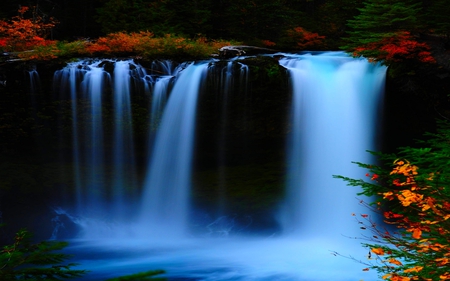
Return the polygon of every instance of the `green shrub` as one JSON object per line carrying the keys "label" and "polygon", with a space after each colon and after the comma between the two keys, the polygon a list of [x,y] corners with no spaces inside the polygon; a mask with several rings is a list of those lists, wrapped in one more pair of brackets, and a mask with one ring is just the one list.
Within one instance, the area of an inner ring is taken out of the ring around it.
{"label": "green shrub", "polygon": [[13,244],[4,246],[0,253],[0,280],[4,281],[27,280],[31,281],[40,280],[44,280],[48,281],[70,279],[76,278],[85,274],[86,270],[74,270],[70,268],[77,264],[64,262],[72,256],[57,251],[61,250],[68,245],[66,242],[52,241],[45,241],[34,244],[31,241],[31,235],[26,229],[21,229],[15,236]]}
{"label": "green shrub", "polygon": [[373,216],[366,214],[356,216],[361,228],[372,232],[364,237],[367,242],[361,244],[369,250],[369,261],[361,262],[367,266],[364,270],[375,269],[384,280],[401,281],[424,280],[428,281],[439,280],[450,280],[450,157],[450,125],[446,122],[441,124],[437,133],[427,135],[428,139],[421,142],[421,148],[406,147],[400,148],[397,154],[387,155],[378,153],[382,165],[372,165],[360,163],[355,163],[370,171],[365,175],[371,180],[353,179],[341,176],[334,176],[347,181],[350,186],[361,186],[364,190],[359,194],[378,199],[366,205],[383,218],[385,224],[379,223]]}
{"label": "green shrub", "polygon": [[[78,264],[64,262],[72,256],[59,252],[69,244],[67,242],[55,241],[45,241],[34,244],[31,241],[32,236],[27,230],[23,229],[16,233],[13,244],[4,246],[0,253],[0,280],[5,281],[15,281],[19,280],[34,281],[38,280],[47,281],[58,281],[68,279],[72,279],[80,277],[88,272],[85,270],[75,270],[70,268]],[[161,270],[154,270],[113,278],[105,281],[141,281],[148,280],[161,281],[167,279],[161,277],[153,278],[165,272]]]}

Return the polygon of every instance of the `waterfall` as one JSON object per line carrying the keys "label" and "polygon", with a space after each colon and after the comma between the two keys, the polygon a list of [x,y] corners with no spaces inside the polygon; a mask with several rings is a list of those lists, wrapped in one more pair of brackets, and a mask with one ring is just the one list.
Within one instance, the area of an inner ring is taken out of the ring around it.
{"label": "waterfall", "polygon": [[166,105],[156,137],[152,155],[144,185],[144,191],[142,196],[141,225],[148,226],[147,230],[151,233],[157,231],[167,235],[172,235],[184,237],[186,233],[190,210],[189,200],[190,194],[190,181],[192,166],[192,158],[195,127],[195,112],[198,93],[207,68],[207,63],[196,64],[192,63],[182,71],[176,81]]}
{"label": "waterfall", "polygon": [[152,97],[153,97],[152,101],[151,110],[151,119],[150,123],[152,130],[156,130],[160,123],[164,107],[167,100],[167,94],[169,89],[170,83],[172,80],[173,76],[164,76],[157,79],[154,85]]}
{"label": "waterfall", "polygon": [[136,175],[135,177],[136,168],[134,154],[134,146],[133,131],[130,90],[130,67],[131,61],[119,61],[115,63],[113,83],[114,87],[113,91],[114,127],[113,159],[112,163],[113,167],[113,193],[112,208],[114,212],[114,217],[119,220],[127,217],[126,205],[132,198],[126,191],[136,184]]}
{"label": "waterfall", "polygon": [[105,174],[105,155],[103,117],[103,92],[106,80],[110,80],[110,75],[100,66],[99,62],[89,66],[89,71],[87,71],[81,84],[82,92],[84,97],[89,103],[90,109],[88,114],[90,125],[84,133],[79,135],[81,137],[79,141],[84,143],[88,152],[82,156],[85,156],[84,163],[87,166],[86,179],[82,187],[85,191],[86,196],[83,203],[88,204],[83,207],[87,209],[105,210],[107,208],[103,196],[106,193],[105,184],[106,179]]}
{"label": "waterfall", "polygon": [[[54,73],[54,89],[59,94],[61,99],[69,99],[71,106],[71,137],[73,169],[75,192],[74,201],[76,213],[92,216],[101,213],[119,219],[126,216],[126,205],[133,197],[131,190],[137,185],[131,104],[131,79],[139,85],[134,88],[144,87],[148,84],[141,67],[130,60],[124,61],[115,61],[86,60],[70,63],[64,68]],[[108,64],[113,66],[108,72],[105,68]],[[108,121],[105,125],[104,116],[110,116]],[[110,98],[107,93],[113,93]]]}
{"label": "waterfall", "polygon": [[[241,62],[229,61],[225,63],[208,62],[175,64],[169,61],[155,61],[146,69],[130,60],[120,61],[93,61],[72,62],[54,75],[55,89],[71,101],[72,155],[74,171],[75,199],[78,213],[105,211],[114,220],[123,221],[135,219],[147,230],[159,228],[163,232],[186,234],[190,215],[194,209],[191,203],[191,179],[194,150],[196,105],[202,82],[209,75],[213,84],[219,121],[216,125],[217,167],[217,194],[213,218],[229,214],[227,192],[227,151],[231,146],[227,138],[229,106],[228,99],[234,98],[236,87],[243,95],[241,104],[248,105],[247,86],[249,68]],[[365,150],[376,150],[377,119],[386,68],[349,57],[343,53],[333,52],[315,55],[305,54],[301,55],[285,54],[278,62],[289,71],[293,95],[286,155],[286,194],[279,217],[283,235],[293,234],[303,237],[323,235],[327,233],[344,233],[355,226],[349,215],[359,209],[355,196],[356,190],[344,186],[331,177],[338,174],[357,178],[361,172],[351,161],[371,162]],[[139,89],[144,89],[144,94],[150,96],[148,141],[149,151],[143,179],[138,181],[132,105],[132,96],[139,94]],[[318,218],[333,217],[322,223],[317,223]],[[247,116],[238,116],[245,123]]]}
{"label": "waterfall", "polygon": [[[172,280],[359,280],[362,272],[359,264],[329,254],[331,250],[363,260],[367,253],[353,237],[359,236],[359,225],[353,220],[352,213],[367,212],[355,197],[358,190],[334,179],[333,174],[362,179],[364,172],[351,162],[372,162],[367,150],[377,150],[378,129],[386,68],[360,59],[354,59],[339,51],[320,54],[277,54],[275,60],[267,60],[282,77],[287,73],[292,90],[292,103],[283,82],[266,85],[282,85],[276,95],[269,90],[260,94],[254,81],[270,77],[260,64],[245,65],[245,60],[189,62],[178,64],[168,61],[156,61],[144,67],[131,60],[89,60],[71,63],[54,75],[54,88],[70,111],[64,118],[70,123],[62,141],[71,144],[72,153],[66,162],[73,166],[75,212],[58,209],[52,238],[56,239],[66,219],[85,231],[74,248],[84,267],[99,275],[84,280],[96,280],[118,274],[149,270],[149,265],[164,269]],[[234,219],[248,210],[253,211],[247,224]],[[284,111],[290,106],[290,113],[283,123]]]}
{"label": "waterfall", "polygon": [[32,69],[28,71],[30,87],[30,93],[34,96],[38,90],[40,86],[40,79],[38,71],[37,72],[36,67],[33,67]]}
{"label": "waterfall", "polygon": [[227,123],[228,102],[229,96],[233,94],[232,92],[234,87],[234,78],[236,74],[233,71],[234,61],[230,61],[220,70],[219,80],[217,84],[217,106],[220,113],[220,122],[217,142],[218,154],[217,158],[218,174],[218,191],[217,214],[219,218],[225,215],[227,207],[226,206],[227,201],[226,190],[226,173],[225,169],[226,165]]}
{"label": "waterfall", "polygon": [[54,91],[59,94],[62,99],[69,93],[69,97],[71,101],[72,135],[71,143],[72,145],[72,154],[71,156],[74,162],[74,183],[76,191],[75,192],[75,202],[78,207],[76,212],[80,213],[82,209],[82,196],[80,163],[80,159],[78,137],[77,102],[77,80],[83,75],[80,69],[78,69],[78,63],[70,63],[64,68],[55,72],[53,77],[54,83]]}
{"label": "waterfall", "polygon": [[290,71],[293,93],[293,100],[291,116],[291,130],[287,148],[287,190],[282,225],[285,233],[290,233],[303,238],[319,237],[336,238],[341,235],[356,235],[358,227],[351,215],[359,210],[366,212],[355,198],[357,191],[332,178],[332,175],[343,175],[360,179],[365,174],[352,161],[370,163],[372,159],[366,150],[376,150],[377,128],[380,124],[379,111],[382,98],[386,68],[377,64],[371,64],[364,60],[353,59],[342,53],[327,53],[320,55],[305,55],[283,58],[280,63]]}

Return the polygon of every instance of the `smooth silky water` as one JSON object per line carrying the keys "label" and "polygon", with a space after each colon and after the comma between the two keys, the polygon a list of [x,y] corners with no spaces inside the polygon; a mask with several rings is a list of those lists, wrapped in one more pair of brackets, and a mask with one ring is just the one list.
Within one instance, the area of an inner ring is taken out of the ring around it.
{"label": "smooth silky water", "polygon": [[[82,280],[104,280],[111,277],[157,269],[165,270],[168,280],[298,280],[305,281],[346,280],[376,280],[376,273],[362,271],[363,265],[334,253],[365,261],[368,251],[360,246],[361,229],[351,214],[368,213],[356,197],[358,190],[331,176],[336,175],[363,178],[365,171],[359,169],[352,161],[373,162],[366,150],[376,150],[379,131],[386,68],[360,59],[353,59],[340,51],[312,54],[283,54],[279,62],[289,73],[292,96],[292,104],[289,114],[290,131],[286,141],[286,175],[284,200],[271,211],[280,226],[271,232],[240,232],[230,219],[226,224],[218,221],[227,219],[220,216],[206,224],[203,231],[190,232],[195,206],[191,201],[192,183],[192,160],[195,155],[196,107],[209,69],[216,61],[186,63],[177,67],[163,63],[155,67],[159,74],[156,78],[131,60],[114,62],[114,76],[110,77],[98,62],[74,62],[55,74],[55,82],[73,97],[81,93],[92,105],[90,126],[78,128],[79,118],[74,107],[73,120],[73,156],[77,188],[74,211],[66,211],[62,205],[56,212],[74,223],[80,231],[70,242],[67,252],[74,254],[78,268],[91,270]],[[132,142],[130,98],[130,78],[139,82],[146,93],[155,95],[151,123],[158,123],[158,130],[149,135],[148,161],[143,185],[138,193],[130,193],[120,187],[135,181],[133,168],[136,163]],[[117,116],[112,140],[106,140],[102,130],[102,99],[98,96],[103,93],[105,84],[110,84],[114,92],[116,110],[123,118]],[[101,164],[105,155],[100,144],[112,141],[113,156],[107,164],[112,166],[115,184],[111,187],[105,186],[102,180],[106,167]],[[223,69],[221,100],[225,103],[231,81],[230,61]],[[248,68],[241,64],[238,83],[248,78]],[[228,199],[218,200],[218,214],[222,214]],[[100,195],[108,188],[112,189],[112,198],[105,199]],[[226,193],[226,183],[221,183],[219,194]],[[226,143],[226,137],[219,133],[219,143]],[[228,156],[221,151],[219,160]],[[216,227],[213,234],[207,225]]]}

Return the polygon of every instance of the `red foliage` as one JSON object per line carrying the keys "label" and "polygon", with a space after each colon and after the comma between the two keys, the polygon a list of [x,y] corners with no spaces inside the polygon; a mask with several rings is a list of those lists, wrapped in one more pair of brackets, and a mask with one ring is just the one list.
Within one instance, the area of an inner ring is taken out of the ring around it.
{"label": "red foliage", "polygon": [[153,33],[142,31],[138,33],[129,33],[131,34],[121,32],[108,34],[106,37],[102,37],[98,38],[95,42],[89,43],[86,47],[87,52],[91,54],[102,53],[127,53],[127,54],[136,52],[136,47],[141,44],[147,42],[153,38]]}
{"label": "red foliage", "polygon": [[266,47],[272,47],[276,45],[276,43],[269,40],[263,40],[261,41],[262,45],[264,45]]}
{"label": "red foliage", "polygon": [[296,41],[297,47],[301,48],[302,49],[308,48],[315,47],[322,45],[325,38],[325,36],[322,36],[317,33],[310,32],[306,30],[302,27],[296,27],[287,31],[287,35]]}
{"label": "red foliage", "polygon": [[10,20],[6,21],[2,20],[0,22],[0,47],[6,51],[23,51],[32,49],[36,46],[46,46],[53,43],[53,41],[44,40],[49,30],[55,26],[56,21],[51,18],[46,23],[40,16],[36,14],[34,9],[32,10],[33,14],[31,18],[25,18],[25,13],[30,9],[23,5],[18,11],[19,15],[14,17]]}
{"label": "red foliage", "polygon": [[427,63],[434,63],[435,60],[431,54],[429,46],[425,43],[419,43],[408,31],[401,31],[392,36],[385,38],[378,42],[374,42],[355,49],[355,55],[362,55],[368,51],[372,54],[376,54],[374,60],[380,61],[383,60],[387,62],[397,62],[415,59]]}

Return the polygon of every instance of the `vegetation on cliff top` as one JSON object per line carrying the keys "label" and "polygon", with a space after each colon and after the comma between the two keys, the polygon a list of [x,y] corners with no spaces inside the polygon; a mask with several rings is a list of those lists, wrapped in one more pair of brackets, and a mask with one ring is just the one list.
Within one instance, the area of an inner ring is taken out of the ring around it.
{"label": "vegetation on cliff top", "polygon": [[[19,52],[20,59],[36,59],[40,60],[81,56],[112,56],[131,55],[151,59],[155,57],[198,59],[207,57],[221,47],[240,43],[273,48],[284,51],[343,49],[355,56],[363,56],[389,65],[413,61],[429,63],[435,61],[431,48],[423,39],[424,35],[433,36],[445,47],[450,32],[445,3],[441,0],[429,1],[407,0],[397,1],[393,6],[390,1],[354,0],[326,1],[322,0],[306,1],[293,1],[279,0],[268,3],[260,0],[248,1],[233,0],[228,3],[214,3],[204,0],[187,3],[178,0],[158,1],[132,1],[122,0],[94,1],[84,7],[73,7],[69,4],[54,0],[44,4],[24,0],[17,13],[11,12],[13,1],[6,1],[5,6],[9,9],[0,22],[0,48],[5,52]],[[80,21],[86,28],[75,38],[68,35],[74,32],[67,24],[77,25]],[[85,18],[75,19],[67,15],[67,9],[83,9]],[[95,23],[86,23],[89,18]],[[94,34],[94,39],[86,37]]]}

